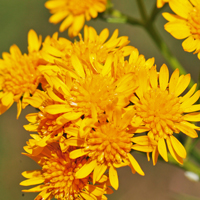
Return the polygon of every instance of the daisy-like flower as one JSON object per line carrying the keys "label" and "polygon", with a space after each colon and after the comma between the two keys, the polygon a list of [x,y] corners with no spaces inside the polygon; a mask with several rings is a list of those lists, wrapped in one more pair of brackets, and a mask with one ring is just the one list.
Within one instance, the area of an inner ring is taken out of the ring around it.
{"label": "daisy-like flower", "polygon": [[131,140],[135,143],[133,149],[146,152],[152,152],[153,163],[155,166],[159,153],[165,161],[168,161],[167,148],[176,161],[182,164],[185,157],[186,159],[186,151],[184,147],[174,135],[174,133],[178,134],[181,132],[192,138],[198,137],[196,130],[200,130],[200,128],[190,122],[195,122],[200,120],[200,115],[198,111],[200,110],[200,104],[192,105],[199,99],[200,91],[195,92],[196,84],[184,95],[182,97],[181,95],[189,85],[190,79],[190,74],[179,76],[179,69],[175,70],[169,80],[169,72],[167,66],[163,65],[160,70],[159,75],[154,67],[150,71],[150,78],[145,77],[143,73],[141,73],[140,80],[141,85],[136,91],[137,98],[135,97],[131,99],[135,106],[137,118],[138,117],[138,121],[142,121],[143,125],[147,128],[148,132],[147,136],[141,136],[135,137]]}
{"label": "daisy-like flower", "polygon": [[10,50],[10,54],[4,52],[2,55],[3,59],[0,60],[0,91],[1,89],[0,96],[0,114],[4,113],[7,110],[11,107],[14,102],[17,102],[17,107],[18,111],[17,114],[17,118],[19,117],[22,108],[25,108],[27,104],[22,101],[20,97],[27,97],[34,93],[38,85],[41,80],[41,74],[38,70],[38,65],[47,63],[41,58],[39,51],[42,40],[40,35],[38,39],[38,37],[34,30],[30,30],[28,34],[28,55],[26,54],[22,55],[20,49],[15,45],[11,46]]}
{"label": "daisy-like flower", "polygon": [[[120,59],[118,58],[124,59],[124,57],[129,55],[135,48],[131,46],[127,46],[129,43],[128,37],[124,36],[118,37],[118,32],[117,28],[108,40],[109,34],[108,29],[102,30],[99,36],[93,27],[84,26],[84,39],[80,33],[79,35],[80,41],[76,41],[72,44],[69,40],[62,38],[58,38],[55,33],[52,38],[48,38],[43,44],[42,55],[44,59],[52,64],[56,64],[61,67],[73,70],[72,58],[74,54],[79,59],[81,63],[84,67],[89,69],[93,73],[101,73],[103,65],[108,58],[108,63],[114,62],[114,61]],[[49,69],[49,66],[43,68]]]}
{"label": "daisy-like flower", "polygon": [[[132,146],[132,138],[136,129],[129,127],[131,121],[134,114],[132,111],[124,112],[120,109],[115,110],[111,109],[107,111],[107,112],[103,121],[103,118],[93,125],[83,127],[83,132],[79,131],[78,137],[73,137],[65,142],[72,144],[73,140],[74,146],[78,146],[81,148],[70,152],[70,158],[74,159],[82,156],[86,154],[89,158],[83,167],[78,171],[77,171],[75,176],[78,178],[83,178],[90,174],[94,169],[93,176],[93,183],[99,180],[108,168],[109,170],[109,179],[111,184],[113,188],[117,190],[119,185],[117,172],[116,168],[129,165],[131,168],[133,173],[137,172],[141,175],[144,175],[144,173],[135,159],[130,153]],[[87,124],[87,119],[83,119],[83,124]]]}
{"label": "daisy-like flower", "polygon": [[99,181],[96,185],[89,184],[92,182],[92,175],[86,176],[85,178],[79,179],[75,177],[76,172],[87,162],[86,158],[82,157],[77,159],[69,159],[69,152],[62,153],[57,143],[53,143],[45,148],[43,150],[38,156],[27,155],[36,161],[42,168],[41,170],[26,171],[21,174],[28,179],[23,181],[19,184],[24,186],[39,185],[27,190],[23,190],[23,192],[40,192],[35,199],[40,200],[50,200],[54,197],[59,200],[67,199],[72,200],[81,200],[94,199],[105,200],[108,198],[103,195],[105,194],[112,193],[111,189],[107,187],[107,176],[104,175]]}
{"label": "daisy-like flower", "polygon": [[185,39],[182,44],[184,50],[188,52],[191,52],[196,51],[193,53],[198,53],[198,57],[200,60],[200,44],[199,46],[200,40],[200,20],[199,22],[200,14],[200,2],[197,0],[170,0],[169,5],[171,8],[176,14],[176,15],[168,13],[163,13],[164,18],[169,21],[165,26],[165,30],[169,32],[171,35],[177,39]]}
{"label": "daisy-like flower", "polygon": [[61,77],[55,77],[51,75],[45,74],[46,79],[55,92],[48,90],[48,94],[53,100],[59,102],[52,105],[46,106],[45,111],[46,112],[54,115],[63,114],[57,118],[56,122],[59,124],[64,124],[72,120],[76,120],[81,119],[82,116],[92,118],[97,121],[99,116],[106,111],[106,107],[110,104],[114,104],[122,108],[128,105],[130,96],[132,95],[137,87],[134,78],[134,74],[132,73],[127,74],[117,80],[108,75],[111,71],[112,65],[107,61],[101,74],[95,74],[85,73],[87,72],[77,57],[72,56],[72,60],[73,66],[75,70],[68,70],[68,72],[72,77],[68,76],[63,78]]}
{"label": "daisy-like flower", "polygon": [[64,20],[60,26],[59,30],[62,32],[68,28],[69,28],[68,33],[70,37],[76,37],[84,25],[86,19],[88,21],[92,18],[96,18],[98,15],[98,13],[104,12],[106,8],[107,0],[72,0],[74,1],[68,0],[59,0],[61,1],[53,0],[49,0],[45,3],[45,7],[48,8],[53,15],[50,17],[49,22],[56,24],[63,20]]}
{"label": "daisy-like flower", "polygon": [[160,8],[164,6],[164,4],[169,2],[171,0],[157,0],[157,8]]}

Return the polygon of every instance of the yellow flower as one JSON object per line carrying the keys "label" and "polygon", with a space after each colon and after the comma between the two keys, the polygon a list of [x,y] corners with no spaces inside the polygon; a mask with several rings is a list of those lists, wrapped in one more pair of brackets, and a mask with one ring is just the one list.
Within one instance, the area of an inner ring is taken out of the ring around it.
{"label": "yellow flower", "polygon": [[[57,38],[57,34],[54,34],[52,38],[49,38],[44,42],[41,54],[46,61],[64,68],[73,70],[72,56],[77,56],[83,66],[88,69],[94,73],[100,73],[102,70],[103,64],[105,64],[105,61],[112,62],[119,59],[119,58],[123,60],[125,56],[128,56],[135,48],[131,46],[127,46],[129,43],[128,37],[124,36],[118,37],[118,30],[116,29],[112,35],[110,39],[108,39],[109,35],[108,29],[103,29],[99,35],[98,35],[95,29],[91,27],[85,26],[84,29],[84,40],[81,34],[79,34],[80,41],[76,41],[72,44],[69,40],[62,38]],[[49,67],[44,67],[44,69],[49,69]]]}
{"label": "yellow flower", "polygon": [[196,130],[200,130],[200,128],[189,122],[196,122],[200,120],[200,113],[195,111],[200,111],[200,104],[192,105],[199,99],[200,91],[195,92],[196,84],[184,95],[180,96],[188,86],[190,81],[190,74],[179,76],[179,69],[175,70],[169,81],[169,72],[167,66],[163,65],[161,68],[158,76],[156,69],[152,68],[150,71],[150,78],[145,77],[142,72],[140,78],[141,85],[136,92],[137,97],[132,98],[132,102],[135,104],[136,114],[148,131],[148,135],[144,136],[134,137],[132,141],[136,143],[133,147],[133,149],[146,152],[152,152],[153,163],[155,166],[159,153],[165,161],[168,161],[167,148],[176,161],[182,164],[185,157],[186,159],[186,151],[184,147],[174,135],[174,133],[178,134],[182,132],[188,136],[194,138],[198,137]]}
{"label": "yellow flower", "polygon": [[50,17],[49,21],[52,23],[56,24],[63,20],[64,18],[64,20],[61,25],[59,30],[62,32],[68,28],[69,28],[68,33],[70,37],[74,37],[78,35],[78,34],[82,28],[85,22],[85,20],[89,21],[92,18],[96,18],[98,14],[99,13],[104,12],[106,8],[107,0],[72,0],[74,1],[68,0],[58,0],[60,1],[54,0],[50,0],[45,3],[45,7],[48,8],[53,15]]}
{"label": "yellow flower", "polygon": [[159,8],[163,7],[164,4],[170,1],[171,0],[157,0],[157,8]]}
{"label": "yellow flower", "polygon": [[28,48],[29,54],[22,54],[19,48],[15,45],[11,46],[10,50],[10,54],[4,52],[2,55],[3,59],[0,60],[0,91],[1,89],[0,96],[0,114],[4,113],[14,102],[17,102],[17,106],[18,110],[17,117],[18,118],[21,112],[21,109],[26,107],[27,104],[22,101],[20,97],[27,97],[34,93],[41,79],[41,74],[38,70],[38,65],[47,63],[41,58],[39,53],[39,49],[41,45],[41,36],[38,37],[36,33],[31,29],[28,34]]}
{"label": "yellow flower", "polygon": [[186,0],[170,0],[169,4],[171,8],[176,14],[176,15],[168,13],[163,13],[164,18],[169,21],[165,26],[165,30],[169,32],[171,35],[177,39],[185,39],[182,44],[184,50],[188,52],[196,51],[193,53],[198,53],[198,57],[200,60],[200,20],[199,22],[200,14],[200,2],[196,0],[190,0],[192,1]]}
{"label": "yellow flower", "polygon": [[[132,138],[134,134],[135,130],[130,127],[129,126],[134,113],[130,111],[123,113],[122,110],[117,108],[116,110],[110,109],[110,111],[107,111],[103,120],[103,116],[99,122],[94,124],[95,125],[90,124],[80,128],[79,133],[76,137],[66,140],[66,143],[72,144],[72,141],[74,146],[78,146],[81,148],[70,152],[70,158],[74,159],[82,156],[86,154],[89,158],[83,167],[74,175],[78,178],[83,178],[90,174],[94,169],[93,176],[93,183],[99,180],[108,168],[109,170],[109,179],[112,187],[117,190],[119,185],[118,180],[117,168],[129,165],[131,168],[133,173],[137,172],[141,175],[144,175],[144,173],[135,159],[130,152],[132,148]],[[87,119],[84,119],[82,123],[83,125],[87,124]]]}
{"label": "yellow flower", "polygon": [[19,184],[24,186],[39,185],[27,190],[23,190],[23,192],[40,192],[35,199],[40,200],[50,200],[54,197],[59,200],[67,199],[71,200],[78,199],[82,200],[93,199],[105,200],[108,198],[103,195],[105,194],[112,193],[111,189],[107,187],[107,176],[104,175],[95,186],[89,183],[92,182],[92,177],[91,175],[84,177],[86,178],[79,179],[75,177],[76,172],[87,162],[86,158],[82,157],[77,159],[69,159],[69,152],[62,153],[57,143],[53,143],[47,146],[38,156],[33,156],[28,154],[24,154],[35,160],[42,168],[41,170],[26,171],[21,174],[28,179],[23,181]]}

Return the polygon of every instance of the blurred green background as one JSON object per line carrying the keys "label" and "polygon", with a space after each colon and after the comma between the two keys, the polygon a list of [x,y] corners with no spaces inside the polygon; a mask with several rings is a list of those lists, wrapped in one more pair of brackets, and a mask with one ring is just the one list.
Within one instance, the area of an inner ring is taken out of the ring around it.
{"label": "blurred green background", "polygon": [[[128,167],[119,169],[119,173],[120,185],[119,190],[108,196],[109,200],[124,200],[128,199],[139,200],[194,200],[200,199],[200,182],[190,182],[184,175],[184,172],[178,168],[163,162],[159,161],[156,166],[152,166],[152,162],[148,162],[145,156],[135,152],[134,155],[140,164],[146,175],[143,177],[137,174],[133,175]],[[37,193],[22,193],[21,191],[24,187],[18,185],[24,179],[20,174],[26,170],[40,169],[32,160],[25,156],[20,155],[26,142],[30,137],[28,132],[23,129],[23,125],[27,124],[25,117],[29,112],[35,112],[34,108],[28,107],[23,111],[18,120],[16,120],[16,103],[9,110],[0,117],[0,129],[1,133],[0,138],[0,199],[5,200],[32,200],[36,197]],[[30,29],[34,29],[39,34],[45,37],[52,34],[57,31],[60,24],[56,25],[48,23],[48,19],[50,16],[49,12],[44,6],[45,0],[0,0],[0,52],[8,52],[11,45],[15,44],[21,49],[22,53],[27,53],[27,34]],[[86,23],[96,28],[98,34],[104,28],[109,28],[111,34],[117,27],[121,36],[128,35],[132,45],[139,49],[140,54],[144,54],[147,59],[155,56],[155,62],[159,68],[164,63],[168,64],[164,59],[155,45],[147,33],[140,27],[121,24],[109,24],[98,19]],[[196,56],[191,53],[184,52],[181,45],[181,41],[176,40],[168,33],[164,30],[163,26],[166,22],[163,18],[160,13],[156,20],[156,26],[165,41],[171,50],[188,72],[190,72],[194,80],[198,81],[200,62]],[[136,2],[136,0],[113,0],[114,7],[119,10],[132,16],[140,18]],[[153,7],[156,0],[144,0],[148,13]],[[59,36],[68,37],[67,30]],[[165,6],[164,11],[170,11],[169,7]]]}

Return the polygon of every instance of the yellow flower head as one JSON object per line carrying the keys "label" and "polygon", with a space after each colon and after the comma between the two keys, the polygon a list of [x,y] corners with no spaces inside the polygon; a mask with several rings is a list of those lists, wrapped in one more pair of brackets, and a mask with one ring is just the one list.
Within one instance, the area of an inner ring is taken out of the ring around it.
{"label": "yellow flower head", "polygon": [[3,59],[0,60],[0,91],[1,89],[0,96],[0,114],[4,113],[14,103],[12,102],[17,102],[17,106],[18,110],[17,117],[19,117],[22,108],[25,108],[27,104],[20,100],[21,96],[25,97],[29,96],[34,93],[41,79],[41,74],[38,70],[38,65],[47,63],[41,58],[39,51],[41,44],[41,36],[38,37],[36,33],[31,29],[28,34],[28,49],[29,53],[22,55],[20,49],[15,45],[11,46],[10,50],[10,54],[4,52],[2,55]]}
{"label": "yellow flower head", "polygon": [[92,182],[92,177],[91,175],[84,177],[86,178],[79,179],[75,177],[76,172],[87,162],[86,158],[82,157],[77,159],[69,159],[69,152],[62,153],[57,143],[53,143],[45,148],[43,150],[38,156],[27,155],[36,161],[42,168],[41,170],[26,171],[21,174],[28,179],[23,181],[19,184],[24,186],[39,185],[35,187],[27,190],[23,190],[23,192],[41,192],[37,195],[36,199],[41,200],[50,200],[54,197],[59,200],[67,199],[71,200],[78,199],[82,200],[93,199],[97,199],[104,200],[108,199],[103,195],[108,193],[112,193],[111,189],[107,187],[106,183],[108,178],[104,175],[97,184],[93,185],[89,184]]}
{"label": "yellow flower head", "polygon": [[137,172],[141,175],[144,175],[144,173],[135,159],[130,153],[132,146],[132,139],[135,129],[130,128],[129,125],[134,113],[130,111],[123,113],[121,109],[117,109],[113,111],[112,110],[108,111],[104,119],[102,118],[99,123],[95,123],[94,125],[87,123],[87,119],[83,120],[82,124],[88,124],[88,126],[82,127],[83,131],[79,130],[79,134],[66,141],[67,143],[72,144],[71,140],[77,140],[77,143],[74,142],[74,146],[78,146],[81,148],[70,152],[70,158],[74,159],[82,156],[86,154],[89,158],[87,162],[76,174],[76,178],[83,178],[90,174],[94,169],[93,178],[94,183],[99,180],[106,170],[109,169],[109,179],[112,186],[114,188],[117,190],[119,185],[118,180],[118,176],[116,168],[128,165],[131,167],[133,173]]}
{"label": "yellow flower head", "polygon": [[118,30],[116,29],[112,35],[110,39],[108,39],[109,35],[108,29],[103,29],[99,35],[98,35],[95,29],[92,27],[84,26],[84,40],[81,34],[79,34],[80,41],[76,41],[72,44],[69,40],[62,38],[57,38],[57,34],[54,34],[52,38],[48,38],[43,44],[42,55],[45,60],[53,64],[56,64],[62,68],[69,69],[73,70],[73,63],[72,57],[75,56],[79,59],[82,65],[87,68],[94,73],[100,73],[102,70],[102,64],[105,64],[106,60],[109,60],[106,62],[111,63],[120,58],[124,60],[124,57],[129,55],[135,48],[131,46],[127,46],[129,43],[128,37],[124,36],[118,37]]}
{"label": "yellow flower head", "polygon": [[157,0],[157,8],[159,8],[163,7],[164,4],[169,2],[171,0]]}
{"label": "yellow flower head", "polygon": [[168,13],[163,13],[164,18],[169,21],[165,26],[165,30],[169,32],[171,35],[177,39],[185,39],[183,43],[182,44],[184,50],[188,52],[196,51],[193,53],[198,53],[198,57],[200,60],[200,44],[199,46],[200,38],[200,20],[199,22],[200,14],[200,2],[197,0],[170,0],[169,4],[171,8],[176,14],[176,15]]}
{"label": "yellow flower head", "polygon": [[189,122],[195,122],[200,120],[200,113],[195,111],[200,111],[200,104],[192,105],[199,99],[200,91],[195,92],[196,84],[184,95],[180,96],[188,86],[190,81],[190,74],[179,76],[179,69],[175,70],[169,81],[169,72],[167,66],[164,65],[160,68],[159,77],[155,68],[150,69],[150,76],[149,80],[141,74],[141,84],[136,93],[138,98],[133,98],[132,100],[135,104],[136,114],[140,119],[149,132],[147,136],[134,137],[132,141],[136,143],[133,148],[136,150],[147,152],[152,152],[153,162],[155,165],[159,154],[162,156],[165,161],[168,161],[167,152],[167,148],[176,161],[183,164],[183,160],[186,156],[186,152],[183,146],[173,134],[182,132],[190,137],[194,138],[198,137],[197,133],[194,129],[200,130],[200,128]]}
{"label": "yellow flower head", "polygon": [[68,28],[69,28],[68,33],[70,37],[74,37],[78,35],[78,34],[82,28],[85,22],[85,20],[89,21],[92,18],[96,18],[98,14],[99,13],[105,11],[107,2],[107,0],[59,0],[61,1],[53,0],[49,0],[45,3],[45,7],[48,8],[53,15],[50,17],[49,21],[52,23],[56,24],[63,20],[64,18],[64,20],[61,25],[59,30],[62,32]]}

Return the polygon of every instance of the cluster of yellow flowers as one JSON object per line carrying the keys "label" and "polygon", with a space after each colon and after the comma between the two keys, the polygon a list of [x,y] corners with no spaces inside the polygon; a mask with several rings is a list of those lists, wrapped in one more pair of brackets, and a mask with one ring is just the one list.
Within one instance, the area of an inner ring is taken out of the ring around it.
{"label": "cluster of yellow flowers", "polygon": [[[35,200],[49,200],[54,197],[59,200],[88,199],[94,200],[107,199],[105,195],[113,192],[110,186],[117,190],[119,186],[117,168],[129,166],[133,173],[145,175],[137,161],[131,154],[132,150],[145,152],[149,161],[151,155],[154,166],[160,154],[165,161],[168,161],[168,151],[178,163],[182,164],[187,152],[184,147],[174,135],[181,132],[192,138],[198,137],[196,130],[200,130],[193,122],[200,121],[200,104],[194,105],[200,97],[200,91],[195,92],[196,83],[188,92],[184,93],[190,82],[190,75],[180,75],[178,69],[174,71],[170,78],[168,68],[164,63],[158,72],[153,58],[146,60],[134,46],[128,46],[129,41],[127,36],[118,37],[118,30],[115,30],[110,38],[108,29],[102,30],[99,36],[93,27],[84,26],[84,38],[79,32],[85,21],[97,16],[97,12],[105,11],[106,0],[84,1],[49,0],[45,5],[55,14],[49,20],[55,23],[67,17],[63,22],[60,28],[61,32],[69,27],[69,36],[79,35],[79,40],[72,42],[62,37],[58,37],[58,33],[46,37],[42,44],[42,38],[31,29],[28,34],[28,54],[22,54],[17,46],[13,45],[10,49],[10,53],[3,53],[3,57],[0,61],[0,114],[4,113],[13,103],[17,101],[18,117],[23,109],[29,104],[36,108],[39,112],[27,114],[26,118],[30,123],[23,127],[28,131],[37,133],[32,135],[24,149],[26,155],[34,160],[41,166],[41,170],[26,171],[21,174],[28,180],[20,182],[22,186],[39,185],[23,192],[40,192]],[[193,13],[186,18],[180,8],[176,10],[175,3],[180,1],[171,0],[169,5],[181,15],[177,17],[168,13],[163,15],[170,21],[166,26],[167,30],[179,38],[188,37],[182,46],[188,51],[199,50],[198,40],[199,34],[195,32],[195,19],[194,15],[199,6],[196,0],[190,1],[193,6],[192,11],[184,9],[186,13]],[[177,27],[177,20],[187,21],[182,24],[185,28],[192,30],[194,35],[185,34],[171,27]],[[161,1],[160,7],[168,1]],[[191,48],[187,48],[187,43],[191,43]],[[191,25],[187,23],[192,20]],[[74,5],[80,5],[78,8]]]}

